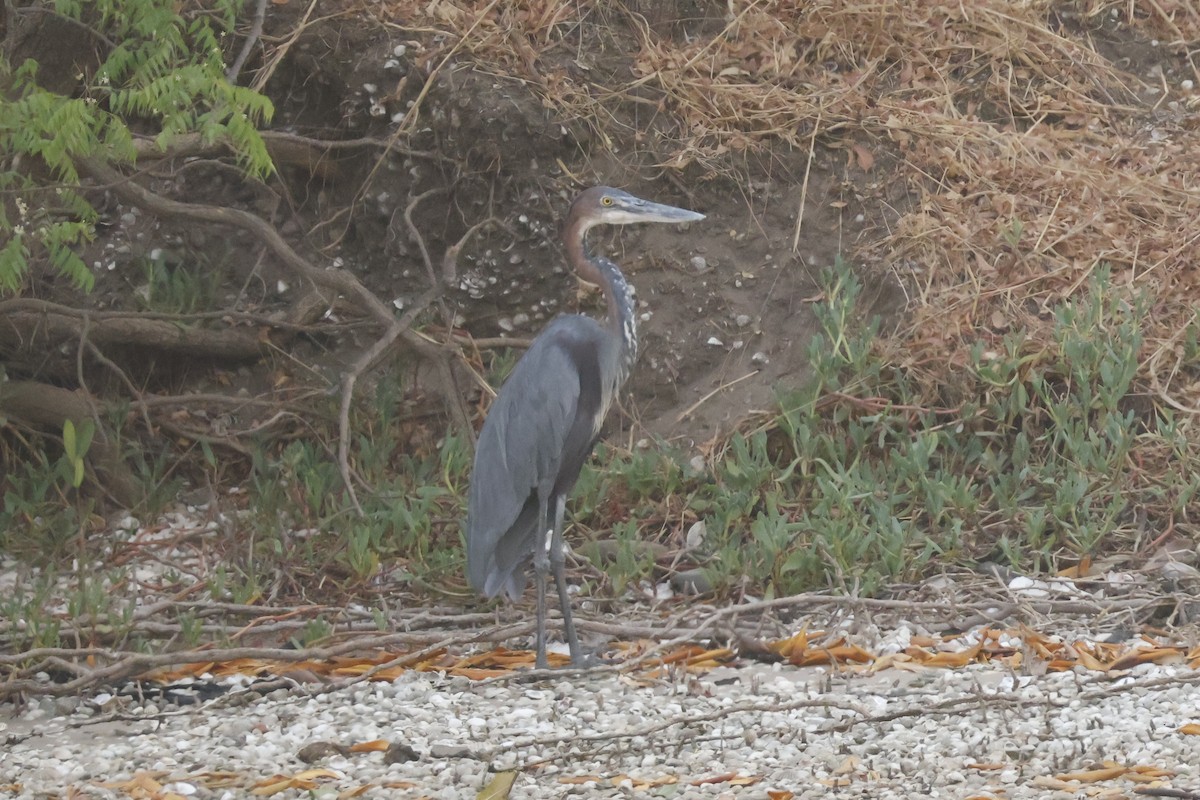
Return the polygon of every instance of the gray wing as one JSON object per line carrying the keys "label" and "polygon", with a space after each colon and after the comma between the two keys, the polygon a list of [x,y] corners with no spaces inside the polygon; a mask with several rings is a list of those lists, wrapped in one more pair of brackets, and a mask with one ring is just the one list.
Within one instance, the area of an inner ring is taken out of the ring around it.
{"label": "gray wing", "polygon": [[525,570],[538,540],[542,504],[551,502],[555,492],[569,492],[592,446],[599,423],[595,418],[600,405],[600,380],[597,355],[605,333],[595,321],[583,316],[556,319],[523,355],[494,401],[478,440],[470,488],[466,540],[468,578],[475,589],[489,598],[503,591],[516,599],[525,587]]}

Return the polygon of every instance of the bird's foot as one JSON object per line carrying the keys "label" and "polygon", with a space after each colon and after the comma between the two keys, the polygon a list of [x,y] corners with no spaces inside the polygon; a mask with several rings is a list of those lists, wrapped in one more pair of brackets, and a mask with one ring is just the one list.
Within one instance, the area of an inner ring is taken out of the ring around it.
{"label": "bird's foot", "polygon": [[571,667],[577,669],[588,669],[616,664],[618,660],[603,657],[592,651],[581,651],[572,655]]}

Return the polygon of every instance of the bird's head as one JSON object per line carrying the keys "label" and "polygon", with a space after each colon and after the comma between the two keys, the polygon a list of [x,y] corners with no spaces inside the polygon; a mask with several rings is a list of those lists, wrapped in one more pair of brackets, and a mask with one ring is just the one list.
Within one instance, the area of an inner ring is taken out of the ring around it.
{"label": "bird's head", "polygon": [[651,202],[611,187],[600,186],[590,188],[581,193],[572,205],[568,221],[575,224],[582,233],[597,225],[622,225],[646,222],[667,223],[679,223],[703,220],[705,215],[687,209]]}

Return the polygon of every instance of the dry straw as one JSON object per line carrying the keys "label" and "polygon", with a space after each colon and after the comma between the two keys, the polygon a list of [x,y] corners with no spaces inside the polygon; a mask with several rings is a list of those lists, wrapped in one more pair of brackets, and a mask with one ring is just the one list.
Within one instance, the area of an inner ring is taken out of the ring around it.
{"label": "dry straw", "polygon": [[[1047,308],[1079,293],[1100,266],[1110,265],[1115,287],[1149,297],[1151,312],[1141,382],[1182,412],[1200,413],[1198,366],[1181,362],[1181,336],[1200,300],[1200,126],[1186,44],[1200,38],[1200,16],[1194,2],[1163,0],[1075,3],[993,0],[956,3],[939,0],[728,0],[697,36],[680,34],[690,28],[664,24],[657,4],[548,0],[499,5],[481,21],[477,5],[463,0],[391,4],[394,14],[445,34],[443,47],[457,46],[487,71],[525,82],[560,119],[592,126],[599,141],[654,149],[661,165],[728,181],[745,153],[807,152],[812,145],[870,153],[867,165],[908,190],[896,224],[850,257],[894,271],[913,299],[905,349],[911,365],[961,363],[965,343],[1024,328],[1036,343],[1050,324]],[[1163,64],[1176,66],[1174,86],[1164,78]]]}

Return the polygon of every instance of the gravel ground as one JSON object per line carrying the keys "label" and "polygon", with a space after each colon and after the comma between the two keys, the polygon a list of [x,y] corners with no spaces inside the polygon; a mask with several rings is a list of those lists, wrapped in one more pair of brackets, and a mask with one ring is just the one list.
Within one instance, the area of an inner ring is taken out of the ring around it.
{"label": "gravel ground", "polygon": [[[963,669],[834,673],[821,669],[754,665],[658,679],[604,672],[566,674],[538,682],[476,682],[413,672],[392,683],[362,683],[335,689],[282,688],[260,697],[240,686],[208,707],[171,709],[101,695],[93,701],[39,699],[0,723],[8,744],[0,768],[0,790],[22,798],[57,796],[243,798],[272,776],[296,777],[311,769],[314,792],[289,787],[277,797],[328,796],[361,788],[363,796],[469,798],[495,778],[495,770],[519,769],[510,797],[773,797],[967,798],[1124,797],[1146,783],[1200,792],[1200,737],[1180,730],[1200,720],[1196,671],[1145,664],[1117,678],[1079,671],[1020,677],[998,666],[978,665]],[[315,741],[351,745],[375,740],[410,747],[412,760],[387,765],[383,752],[341,753],[333,750],[307,764],[298,756]],[[1098,768],[1114,763],[1107,780],[1074,784],[1054,777]],[[129,780],[148,770],[157,782],[141,793]]]}

